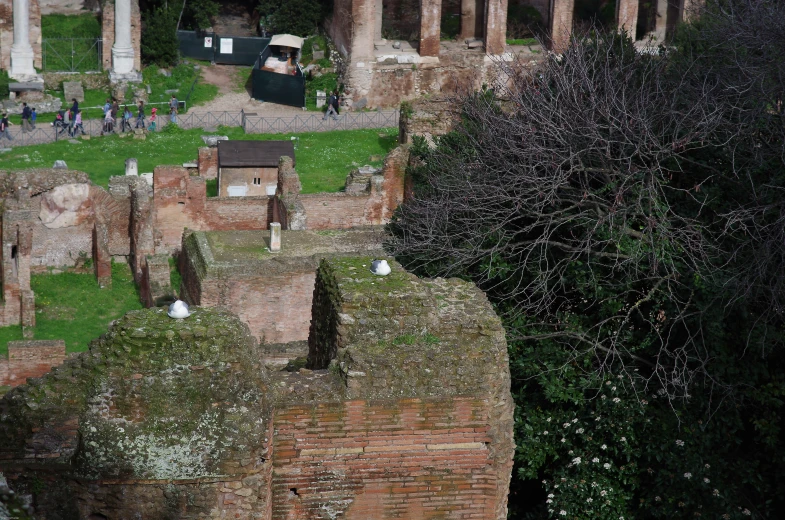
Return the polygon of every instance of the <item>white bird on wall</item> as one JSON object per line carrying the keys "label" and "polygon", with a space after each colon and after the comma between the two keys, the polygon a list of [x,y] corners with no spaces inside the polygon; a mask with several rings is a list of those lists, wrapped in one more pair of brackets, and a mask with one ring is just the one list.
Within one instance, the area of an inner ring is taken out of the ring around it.
{"label": "white bird on wall", "polygon": [[391,272],[391,268],[386,260],[373,260],[371,267],[371,272],[376,275],[382,276],[386,276]]}
{"label": "white bird on wall", "polygon": [[187,318],[190,314],[188,304],[181,300],[177,300],[169,306],[168,316],[172,318],[179,318],[177,319]]}

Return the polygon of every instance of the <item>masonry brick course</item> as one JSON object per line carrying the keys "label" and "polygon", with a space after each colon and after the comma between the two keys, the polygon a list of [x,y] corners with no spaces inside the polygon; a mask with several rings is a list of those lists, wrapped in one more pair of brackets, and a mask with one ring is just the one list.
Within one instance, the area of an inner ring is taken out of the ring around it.
{"label": "masonry brick course", "polygon": [[37,378],[47,373],[54,367],[59,365],[66,359],[65,344],[64,340],[30,340],[26,341],[8,341],[8,351],[6,359],[0,359],[0,386],[9,386],[14,387],[25,383],[28,378]]}

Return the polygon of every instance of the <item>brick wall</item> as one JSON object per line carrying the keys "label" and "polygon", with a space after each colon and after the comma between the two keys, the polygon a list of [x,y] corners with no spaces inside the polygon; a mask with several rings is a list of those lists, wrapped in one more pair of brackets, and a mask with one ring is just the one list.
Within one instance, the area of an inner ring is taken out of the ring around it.
{"label": "brick wall", "polygon": [[488,448],[488,403],[480,399],[456,398],[452,399],[380,401],[353,400],[344,402],[292,406],[275,411],[273,422],[275,433],[273,441],[272,519],[321,518],[329,511],[336,517],[351,519],[388,518],[405,518],[494,519],[496,478]]}
{"label": "brick wall", "polygon": [[173,166],[159,166],[154,169],[154,205],[155,253],[173,253],[180,248],[184,229],[199,230],[266,230],[271,217],[272,207],[271,200],[267,196],[259,197],[215,197],[207,198],[205,180],[200,176],[191,176],[186,168]]}
{"label": "brick wall", "polygon": [[28,341],[9,341],[7,359],[0,359],[0,386],[9,386],[14,387],[25,383],[27,378],[40,377],[48,372],[54,367],[62,364],[66,357],[64,340],[32,340]]}
{"label": "brick wall", "polygon": [[199,175],[207,179],[216,179],[218,175],[218,162],[217,147],[200,147],[198,150],[198,167]]}
{"label": "brick wall", "polygon": [[185,292],[188,296],[188,300],[194,304],[204,306],[225,306],[237,314],[249,327],[253,336],[260,339],[260,343],[284,343],[307,340],[315,278],[315,264],[302,269],[295,266],[285,274],[271,275],[262,273],[255,277],[234,277],[226,279],[212,278],[198,281],[196,276],[184,275]]}
{"label": "brick wall", "polygon": [[[102,14],[103,64],[104,70],[111,70],[112,66],[112,54],[111,50],[114,43],[115,29],[114,23],[115,21],[114,2],[110,0],[104,0],[102,3]],[[139,0],[131,0],[131,43],[134,50],[134,69],[141,72],[141,52],[140,48],[141,38],[141,18],[139,4]]]}

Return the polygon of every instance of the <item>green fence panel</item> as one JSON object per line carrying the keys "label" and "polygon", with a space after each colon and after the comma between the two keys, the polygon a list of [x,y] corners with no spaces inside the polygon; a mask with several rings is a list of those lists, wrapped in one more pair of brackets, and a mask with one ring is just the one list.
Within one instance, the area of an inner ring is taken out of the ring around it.
{"label": "green fence panel", "polygon": [[258,57],[267,46],[271,38],[251,37],[237,37],[216,35],[214,60],[216,63],[242,65],[254,65]]}
{"label": "green fence panel", "polygon": [[[261,70],[262,58],[259,58],[255,64],[252,73],[252,93],[254,98],[259,100],[298,107],[305,107],[305,78],[299,70],[297,75],[290,75]],[[264,51],[269,54],[269,50]]]}
{"label": "green fence panel", "polygon": [[181,56],[207,61],[213,61],[214,56],[215,34],[202,31],[187,31],[177,30],[177,36],[179,44],[179,49]]}

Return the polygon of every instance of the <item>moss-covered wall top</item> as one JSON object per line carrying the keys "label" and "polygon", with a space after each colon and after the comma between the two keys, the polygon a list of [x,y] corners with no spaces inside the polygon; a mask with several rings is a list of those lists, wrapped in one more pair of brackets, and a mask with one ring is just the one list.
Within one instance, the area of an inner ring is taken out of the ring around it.
{"label": "moss-covered wall top", "polygon": [[45,376],[8,393],[0,403],[0,467],[58,463],[75,477],[94,479],[114,478],[135,479],[182,479],[250,473],[266,449],[266,431],[270,416],[267,375],[259,364],[259,351],[246,326],[233,315],[218,309],[195,309],[187,320],[170,319],[163,308],[131,312],[116,322],[105,335],[93,342],[89,352],[71,359]]}
{"label": "moss-covered wall top", "polygon": [[426,397],[457,395],[496,395],[505,385],[509,393],[509,375],[506,343],[502,326],[484,294],[474,284],[456,279],[420,279],[404,270],[398,263],[388,259],[393,271],[387,276],[376,276],[370,272],[371,257],[325,259],[319,266],[308,359],[314,369],[332,362],[332,369],[339,372],[347,383],[349,398]]}

